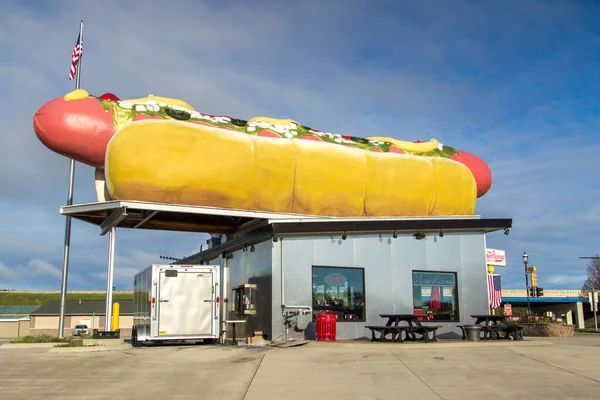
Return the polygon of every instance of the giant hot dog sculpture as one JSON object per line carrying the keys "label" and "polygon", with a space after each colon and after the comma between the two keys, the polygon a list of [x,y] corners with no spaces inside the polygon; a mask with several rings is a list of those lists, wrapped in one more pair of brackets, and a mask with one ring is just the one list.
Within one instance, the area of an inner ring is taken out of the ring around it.
{"label": "giant hot dog sculpture", "polygon": [[122,101],[110,93],[97,97],[83,90],[76,90],[43,105],[34,115],[34,131],[43,144],[55,152],[97,168],[97,173],[104,171],[108,198],[116,200],[131,200],[249,210],[332,216],[396,216],[469,215],[474,213],[476,200],[491,188],[491,173],[486,163],[478,157],[441,144],[435,139],[415,143],[380,137],[361,138],[329,133],[309,128],[295,121],[259,117],[246,121],[229,117],[201,114],[183,101],[150,95],[144,98]]}

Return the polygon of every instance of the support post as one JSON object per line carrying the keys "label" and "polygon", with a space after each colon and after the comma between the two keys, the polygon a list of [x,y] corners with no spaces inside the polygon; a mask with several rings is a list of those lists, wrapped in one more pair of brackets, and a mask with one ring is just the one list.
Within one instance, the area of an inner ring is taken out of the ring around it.
{"label": "support post", "polygon": [[576,314],[577,328],[582,329],[586,328],[585,327],[585,322],[584,313],[583,302],[577,302],[576,305]]}
{"label": "support post", "polygon": [[597,294],[595,290],[593,288],[591,292],[592,294],[592,300],[591,305],[593,310],[594,318],[595,329],[597,332],[598,328],[598,322],[597,315],[598,309],[596,300],[597,298]]}
{"label": "support post", "polygon": [[531,315],[531,309],[529,291],[529,279],[527,267],[528,263],[527,259],[525,259],[524,262],[524,266],[526,282],[526,286],[527,306],[527,310],[528,322]]}
{"label": "support post", "polygon": [[113,287],[114,269],[115,247],[115,240],[116,228],[112,227],[109,234],[108,264],[107,271],[106,303],[105,320],[105,331],[110,331],[111,327],[112,313],[112,301]]}
{"label": "support post", "polygon": [[220,312],[221,338],[221,343],[225,345],[227,338],[227,323],[225,322],[227,319],[227,314],[229,302],[229,267],[228,258],[221,253],[220,257],[222,268],[221,281],[222,283],[220,287],[221,289],[221,294],[222,304],[220,308]]}
{"label": "support post", "polygon": [[[59,338],[64,338],[64,328],[65,310],[66,302],[67,284],[70,249],[71,225],[71,217],[66,215],[66,222],[64,239],[63,258],[62,280],[61,285],[61,294],[59,320],[58,335]],[[73,192],[75,163],[74,159],[70,159],[69,176],[67,203],[68,206],[73,204]],[[82,52],[78,58],[77,62],[78,62],[76,74],[76,89],[80,88],[81,63],[82,59]],[[83,19],[80,23],[79,39],[82,44],[83,41]]]}

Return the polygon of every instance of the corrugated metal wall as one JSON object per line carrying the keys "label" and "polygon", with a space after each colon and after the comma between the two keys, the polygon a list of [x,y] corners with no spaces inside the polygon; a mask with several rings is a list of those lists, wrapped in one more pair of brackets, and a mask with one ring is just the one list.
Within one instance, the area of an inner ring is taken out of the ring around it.
{"label": "corrugated metal wall", "polygon": [[[239,250],[232,253],[232,258],[228,259],[228,271],[224,271],[222,258],[208,262],[213,265],[221,265],[221,273],[225,281],[223,297],[228,299],[226,315],[226,320],[246,320],[245,324],[236,326],[236,337],[241,338],[251,336],[254,331],[261,330],[271,340],[271,327],[272,317],[271,308],[272,284],[271,269],[272,241],[255,244],[255,248],[252,252],[249,245],[247,251]],[[233,305],[233,295],[232,288],[245,283],[256,284],[255,298],[256,314],[252,315],[237,314],[232,311]],[[226,328],[228,330],[227,337],[232,338],[232,327],[229,323]]]}
{"label": "corrugated metal wall", "polygon": [[[472,323],[471,314],[488,313],[484,233],[446,233],[443,237],[429,234],[422,240],[417,240],[411,235],[400,235],[393,239],[391,234],[377,235],[350,235],[343,241],[339,235],[287,238],[276,243],[268,242],[273,249],[273,337],[281,336],[284,332],[282,320],[279,316],[281,312],[281,249],[283,245],[283,257],[285,282],[284,291],[284,304],[297,305],[312,305],[312,266],[365,267],[366,322],[337,322],[337,338],[349,338],[370,337],[370,331],[364,328],[365,325],[386,323],[377,315],[385,313],[413,313],[412,270],[448,272],[457,272],[457,280],[460,321],[446,322],[436,321],[435,325],[443,325],[438,334],[453,332],[459,335],[460,331],[455,325]],[[293,334],[297,337],[303,334]]]}

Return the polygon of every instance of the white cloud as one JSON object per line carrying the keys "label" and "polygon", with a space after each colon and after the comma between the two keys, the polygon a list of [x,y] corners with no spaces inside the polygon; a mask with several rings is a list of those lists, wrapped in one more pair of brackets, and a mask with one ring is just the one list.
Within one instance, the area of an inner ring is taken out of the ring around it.
{"label": "white cloud", "polygon": [[45,261],[37,259],[33,259],[27,263],[27,266],[20,271],[28,273],[26,274],[32,275],[49,276],[55,278],[61,278],[62,274],[58,268],[51,264]]}
{"label": "white cloud", "polygon": [[[62,271],[63,270],[44,260],[38,259],[31,259],[24,265],[20,263],[9,265],[0,261],[0,287],[4,288],[8,285],[11,288],[19,289],[38,290],[60,290]],[[73,285],[78,286],[86,285],[88,282],[81,277],[76,267],[74,272],[71,267],[68,277],[68,289]]]}
{"label": "white cloud", "polygon": [[0,262],[0,278],[6,279],[7,278],[12,278],[15,274],[15,272],[10,268],[4,264],[5,263]]}
{"label": "white cloud", "polygon": [[585,274],[574,275],[558,274],[548,277],[546,280],[547,283],[558,286],[563,287],[571,287],[580,288],[583,284],[586,278]]}
{"label": "white cloud", "polygon": [[[131,288],[133,287],[133,278],[135,274],[139,272],[143,268],[121,267],[117,267],[114,269],[113,280],[114,285],[120,290]],[[103,288],[105,287],[106,283],[107,276],[106,271],[101,273],[93,273],[89,274],[96,279],[102,281],[104,284]]]}
{"label": "white cloud", "polygon": [[[7,55],[0,68],[2,127],[0,131],[0,208],[4,218],[0,230],[0,252],[4,258],[0,272],[31,264],[26,270],[59,283],[65,217],[58,215],[58,208],[65,203],[68,160],[44,148],[32,132],[32,115],[42,103],[73,89],[73,82],[65,79],[81,15],[85,20],[82,86],[93,93],[112,92],[123,98],[154,94],[182,98],[204,112],[247,118],[256,115],[291,117],[316,128],[355,135],[387,135],[409,140],[436,138],[449,145],[480,155],[490,163],[495,180],[491,191],[478,202],[477,211],[485,217],[512,217],[515,223],[510,235],[490,234],[489,246],[508,249],[509,263],[502,282],[521,282],[520,254],[526,250],[541,269],[539,280],[558,285],[579,285],[558,279],[567,269],[575,275],[586,268],[576,256],[596,252],[600,202],[597,132],[600,120],[588,106],[598,88],[593,70],[584,63],[598,41],[590,38],[582,19],[598,8],[585,10],[572,4],[533,1],[505,6],[463,4],[459,7],[442,5],[402,7],[402,12],[339,1],[292,4],[215,5],[196,2],[172,2],[168,8],[155,1],[131,14],[124,3],[114,1],[73,3],[57,0],[50,7],[39,4],[35,9],[4,3],[0,15],[0,44]],[[161,254],[179,257],[197,251],[207,237],[201,235],[139,231],[117,231],[115,272],[125,285],[136,270],[158,261]],[[80,283],[104,288],[108,238],[99,236],[97,227],[73,221],[70,282],[77,284],[79,275],[101,278]],[[75,203],[94,201],[93,170],[78,163],[76,167]],[[576,93],[569,85],[586,87],[591,94]],[[30,277],[26,275],[12,278],[15,285]]]}

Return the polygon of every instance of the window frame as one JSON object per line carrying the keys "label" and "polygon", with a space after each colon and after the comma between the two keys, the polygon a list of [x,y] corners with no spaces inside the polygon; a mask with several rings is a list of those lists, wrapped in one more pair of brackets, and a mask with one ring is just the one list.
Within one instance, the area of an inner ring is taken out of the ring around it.
{"label": "window frame", "polygon": [[411,270],[411,278],[412,298],[412,302],[411,306],[414,314],[415,306],[415,294],[414,273],[440,274],[454,275],[454,289],[456,292],[456,308],[455,312],[457,317],[456,319],[446,320],[434,320],[430,322],[449,323],[461,323],[461,304],[459,294],[459,288],[458,271],[450,271],[428,270]]}
{"label": "window frame", "polygon": [[[353,320],[336,319],[336,323],[363,323],[367,321],[367,304],[366,281],[366,267],[356,266],[349,267],[336,265],[337,266],[323,265],[316,265],[312,264],[310,269],[311,273],[311,306],[313,303],[313,299],[314,293],[312,289],[312,286],[314,282],[314,268],[339,269],[361,270],[361,274],[363,290],[363,317],[359,319]],[[322,311],[320,310],[315,310],[313,305],[313,315],[317,311]]]}

